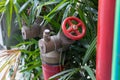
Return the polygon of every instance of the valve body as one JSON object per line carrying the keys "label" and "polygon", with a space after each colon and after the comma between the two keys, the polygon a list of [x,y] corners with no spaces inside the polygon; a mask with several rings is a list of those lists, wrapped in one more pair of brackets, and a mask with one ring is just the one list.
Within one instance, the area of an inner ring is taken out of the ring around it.
{"label": "valve body", "polygon": [[[49,30],[45,30],[43,34],[43,39],[40,39],[39,42],[39,46],[41,54],[42,65],[44,80],[47,80],[52,76],[62,71],[63,70],[63,66],[61,64],[61,51],[60,51],[62,47],[62,46],[66,46],[73,43],[74,41],[69,39],[66,37],[65,36],[62,32],[57,34],[58,35],[50,36],[49,32],[50,34],[50,31]],[[56,78],[55,80],[57,80]]]}

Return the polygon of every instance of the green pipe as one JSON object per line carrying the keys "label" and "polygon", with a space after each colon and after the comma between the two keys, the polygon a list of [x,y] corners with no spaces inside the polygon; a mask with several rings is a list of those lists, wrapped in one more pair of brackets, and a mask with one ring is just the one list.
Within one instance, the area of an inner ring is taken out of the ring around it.
{"label": "green pipe", "polygon": [[120,80],[120,0],[116,0],[116,5],[115,18],[115,25],[114,34],[114,38],[113,51],[113,58],[112,63],[113,61],[112,66],[112,75],[111,80]]}

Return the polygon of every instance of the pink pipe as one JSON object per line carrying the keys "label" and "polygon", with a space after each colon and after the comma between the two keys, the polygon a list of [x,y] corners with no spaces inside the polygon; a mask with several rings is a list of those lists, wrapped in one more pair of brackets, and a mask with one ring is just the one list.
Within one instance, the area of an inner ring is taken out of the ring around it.
{"label": "pink pipe", "polygon": [[112,52],[113,42],[113,38],[114,22],[114,16],[115,4],[115,0],[99,0],[98,15],[98,28],[97,43],[97,53],[96,68],[96,80],[110,80],[111,76],[111,72],[112,56]]}

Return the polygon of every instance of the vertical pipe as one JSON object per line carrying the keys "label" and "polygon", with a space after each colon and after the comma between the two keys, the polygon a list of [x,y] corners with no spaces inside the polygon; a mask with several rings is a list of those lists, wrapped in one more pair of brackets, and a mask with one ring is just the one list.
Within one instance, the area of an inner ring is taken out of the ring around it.
{"label": "vertical pipe", "polygon": [[[51,65],[43,63],[42,66],[43,73],[44,79],[45,80],[49,80],[50,77],[62,71],[62,66],[60,65]],[[56,77],[54,80],[58,80]]]}
{"label": "vertical pipe", "polygon": [[114,45],[113,50],[113,58],[112,71],[112,76],[111,80],[120,80],[120,0],[116,0],[116,5],[115,18],[115,23],[114,36],[114,40],[113,44],[114,42],[113,47]]}
{"label": "vertical pipe", "polygon": [[111,78],[111,71],[112,55],[112,51],[113,41],[113,37],[114,21],[114,14],[115,0],[99,0],[98,15],[98,27],[97,42],[97,53],[96,68],[96,80],[110,80]]}

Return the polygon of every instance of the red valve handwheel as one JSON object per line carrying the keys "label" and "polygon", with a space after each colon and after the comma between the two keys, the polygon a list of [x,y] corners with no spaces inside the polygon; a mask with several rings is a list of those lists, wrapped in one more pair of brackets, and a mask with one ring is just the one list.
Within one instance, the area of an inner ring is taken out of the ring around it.
{"label": "red valve handwheel", "polygon": [[[85,34],[86,32],[86,28],[84,24],[81,20],[77,18],[72,16],[73,17],[69,17],[64,20],[62,24],[62,30],[65,35],[66,36],[71,39],[74,40],[78,40],[82,38]],[[74,21],[78,23],[76,24],[75,24],[71,21]],[[82,32],[79,31],[79,28],[81,28]],[[67,23],[69,27],[67,29]]]}

